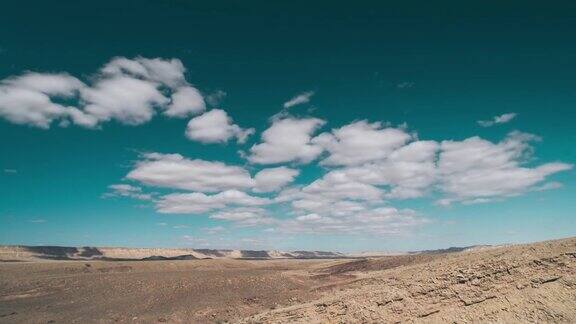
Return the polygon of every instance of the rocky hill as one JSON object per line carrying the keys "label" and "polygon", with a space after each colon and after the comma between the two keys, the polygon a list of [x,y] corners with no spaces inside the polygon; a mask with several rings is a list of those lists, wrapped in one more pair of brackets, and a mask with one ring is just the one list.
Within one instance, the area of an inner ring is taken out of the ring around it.
{"label": "rocky hill", "polygon": [[265,312],[244,321],[251,323],[327,323],[425,322],[440,323],[491,322],[496,323],[557,322],[576,323],[576,238],[525,245],[509,246],[490,249],[478,249],[463,253],[439,254],[431,253],[398,257],[369,259],[345,262],[327,267],[321,270],[327,276],[348,274],[357,278],[320,298],[314,301]]}

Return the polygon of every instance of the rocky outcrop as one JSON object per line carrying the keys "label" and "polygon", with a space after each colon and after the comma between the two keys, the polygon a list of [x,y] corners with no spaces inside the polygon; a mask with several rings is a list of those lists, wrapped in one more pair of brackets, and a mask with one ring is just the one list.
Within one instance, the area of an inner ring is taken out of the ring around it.
{"label": "rocky outcrop", "polygon": [[407,322],[571,322],[576,321],[576,238],[528,245],[508,247],[472,252],[445,254],[425,262],[401,265],[387,270],[366,272],[371,262],[377,264],[378,260],[356,261],[341,264],[339,270],[343,269],[352,274],[355,270],[358,278],[340,287],[340,291],[332,291],[323,298],[314,302],[266,312],[245,320],[251,323],[298,323]]}

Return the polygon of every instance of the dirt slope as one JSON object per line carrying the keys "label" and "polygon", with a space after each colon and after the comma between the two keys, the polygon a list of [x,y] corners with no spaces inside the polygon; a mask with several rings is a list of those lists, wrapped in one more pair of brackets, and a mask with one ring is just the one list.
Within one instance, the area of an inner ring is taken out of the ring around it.
{"label": "dirt slope", "polygon": [[379,272],[378,263],[385,269],[391,264],[381,260],[355,261],[333,265],[323,270],[328,273],[332,272],[341,274],[345,272],[357,275],[358,279],[339,287],[339,291],[332,291],[315,301],[265,312],[244,320],[249,323],[295,323],[410,322],[502,322],[561,322],[576,323],[576,238],[526,245],[441,255],[428,260],[409,260],[407,264]]}

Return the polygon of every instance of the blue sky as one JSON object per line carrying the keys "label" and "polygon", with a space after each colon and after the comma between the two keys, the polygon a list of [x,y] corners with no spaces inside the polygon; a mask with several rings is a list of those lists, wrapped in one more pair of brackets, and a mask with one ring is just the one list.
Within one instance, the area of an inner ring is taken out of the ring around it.
{"label": "blue sky", "polygon": [[0,244],[134,246],[336,250],[414,250],[463,245],[534,241],[576,235],[574,191],[576,77],[574,73],[576,19],[570,15],[576,5],[564,1],[553,7],[522,3],[468,5],[447,1],[445,7],[422,2],[417,6],[388,2],[366,2],[343,6],[318,2],[303,12],[298,4],[171,1],[103,1],[89,5],[63,1],[56,4],[9,2],[0,18]]}

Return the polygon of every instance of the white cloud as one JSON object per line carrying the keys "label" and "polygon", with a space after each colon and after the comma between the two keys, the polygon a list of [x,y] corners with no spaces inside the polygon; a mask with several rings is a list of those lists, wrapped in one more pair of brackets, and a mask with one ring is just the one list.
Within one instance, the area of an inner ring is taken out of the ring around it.
{"label": "white cloud", "polygon": [[[97,117],[93,115],[87,113],[75,107],[68,107],[67,113],[71,121],[76,125],[87,128],[97,128],[99,121]],[[60,121],[59,126],[63,127],[67,126],[71,122],[65,119]]]}
{"label": "white cloud", "polygon": [[[142,160],[137,162],[133,170],[128,173],[127,179],[134,180],[146,185],[166,188],[205,192],[218,192],[235,189],[240,190],[252,190],[256,192],[267,192],[279,190],[294,180],[300,171],[291,168],[283,167],[263,169],[252,178],[247,170],[239,166],[233,166],[218,162],[212,162],[197,159],[193,160],[187,159],[178,154],[149,153],[144,155]],[[115,185],[110,189],[128,191],[133,186],[127,185]]]}
{"label": "white cloud", "polygon": [[495,116],[490,120],[478,121],[478,124],[483,127],[490,127],[499,124],[501,124],[508,123],[518,115],[515,113],[506,113],[499,116]]}
{"label": "white cloud", "polygon": [[334,129],[331,133],[323,133],[313,139],[313,143],[319,145],[328,151],[330,155],[320,163],[327,165],[357,165],[372,161],[381,160],[387,157],[396,149],[401,147],[413,137],[406,133],[403,129],[393,128],[384,128],[380,122],[370,123],[366,121],[359,121],[354,123],[346,125],[338,129]]}
{"label": "white cloud", "polygon": [[281,222],[275,225],[275,229],[281,232],[296,233],[305,233],[316,234],[320,233],[339,234],[359,234],[359,233],[371,235],[393,235],[402,234],[411,229],[429,222],[428,220],[418,215],[414,210],[408,209],[399,210],[392,207],[379,207],[342,217],[325,216],[314,213],[307,214],[299,216],[291,220]]}
{"label": "white cloud", "polygon": [[236,125],[224,110],[214,109],[190,120],[186,129],[186,135],[189,139],[198,141],[204,143],[224,143],[235,136],[239,143],[244,143],[249,135],[253,134],[254,129],[243,129]]}
{"label": "white cloud", "polygon": [[20,76],[6,79],[2,83],[9,86],[17,88],[21,88],[42,93],[49,95],[61,96],[68,97],[73,95],[85,85],[80,80],[65,73],[53,74],[48,73],[46,74],[28,72]]}
{"label": "white cloud", "polygon": [[265,209],[258,207],[237,207],[235,208],[223,210],[211,214],[210,218],[220,220],[224,220],[233,222],[237,225],[244,226],[253,226],[258,225],[269,224],[273,222],[273,219],[269,218]]}
{"label": "white cloud", "polygon": [[129,75],[138,78],[143,79],[162,84],[174,89],[183,85],[186,83],[184,75],[185,68],[181,61],[177,59],[171,59],[167,60],[159,58],[147,59],[149,58],[138,57],[134,59],[130,59],[122,57],[115,57],[101,69],[101,73],[106,76],[111,76],[115,77],[120,75],[125,76]]}
{"label": "white cloud", "polygon": [[111,78],[106,78],[99,81],[92,87],[82,89],[81,94],[82,98],[85,102],[84,110],[89,114],[96,117],[100,121],[116,120],[123,124],[134,125],[141,124],[150,121],[155,113],[154,107],[164,105],[168,102],[168,99],[159,91],[154,83],[147,81],[124,76],[118,76]]}
{"label": "white cloud", "polygon": [[299,174],[300,171],[286,167],[278,167],[276,168],[272,168],[264,169],[259,172],[255,175],[254,179],[256,183],[256,191],[263,192],[277,191],[278,190],[290,183],[293,182],[294,178]]}
{"label": "white cloud", "polygon": [[[90,128],[96,128],[100,123],[114,120],[123,124],[136,125],[148,122],[155,114],[157,109],[163,111],[165,115],[172,117],[184,117],[199,113],[205,109],[204,100],[199,91],[187,83],[184,76],[185,70],[183,63],[176,59],[165,60],[160,58],[148,59],[140,57],[133,59],[120,57],[112,60],[99,70],[99,73],[92,77],[90,84],[85,84],[78,79],[65,73],[54,74],[29,72],[17,77],[10,77],[0,82],[0,116],[13,123],[48,129],[54,121],[58,121],[60,126],[66,126],[71,123]],[[70,106],[62,104],[56,99],[66,99]]]}
{"label": "white cloud", "polygon": [[127,178],[131,180],[135,180],[147,185],[177,189],[205,192],[216,192],[233,189],[248,189],[253,187],[254,182],[249,173],[241,167],[235,166],[231,166],[221,162],[213,162],[197,159],[193,160],[187,159],[178,154],[170,154],[150,153],[145,155],[143,160],[138,162],[133,170],[128,173]]}
{"label": "white cloud", "polygon": [[559,182],[555,181],[550,181],[552,182],[547,182],[541,185],[537,186],[532,189],[535,191],[544,191],[558,189],[563,187],[563,184]]}
{"label": "white cloud", "polygon": [[21,76],[9,78],[4,80],[0,83],[0,116],[13,123],[18,124],[24,124],[46,129],[49,128],[52,121],[60,119],[67,119],[74,107],[68,107],[51,101],[53,97],[68,98],[75,96],[78,90],[83,87],[83,83],[77,79],[67,74],[42,74],[29,72]]}
{"label": "white cloud", "polygon": [[[150,120],[156,107],[162,108],[166,116],[181,118],[202,112],[205,108],[204,100],[200,92],[185,81],[185,69],[181,61],[176,59],[165,60],[160,58],[148,59],[140,57],[129,59],[120,57],[112,60],[101,69],[100,79],[93,88],[99,89],[95,95],[91,89],[86,90],[82,98],[88,102],[86,110],[106,121],[113,117],[124,124],[140,124]],[[168,88],[172,94],[171,99],[165,97],[160,88]],[[98,106],[96,112],[90,111],[92,103]]]}
{"label": "white cloud", "polygon": [[369,184],[353,181],[352,181],[343,174],[339,172],[330,172],[323,177],[323,178],[316,180],[302,189],[302,192],[309,197],[319,197],[337,200],[349,199],[366,200],[380,200],[383,194],[381,190],[378,188]]}
{"label": "white cloud", "polygon": [[442,190],[449,196],[439,203],[445,205],[455,201],[473,201],[477,199],[487,200],[504,197],[516,196],[531,190],[537,185],[544,181],[548,176],[558,172],[571,169],[572,165],[558,162],[548,163],[531,168],[524,165],[532,149],[529,143],[537,139],[534,135],[512,132],[504,140],[496,144],[477,137],[469,138],[463,141],[442,141],[439,163],[440,185]]}
{"label": "white cloud", "polygon": [[142,188],[128,184],[114,184],[107,187],[112,191],[105,194],[104,193],[104,197],[128,197],[140,200],[152,200],[153,198],[152,194],[143,193]]}
{"label": "white cloud", "polygon": [[381,161],[372,162],[359,166],[348,167],[335,170],[330,172],[334,177],[338,177],[347,181],[363,183],[378,186],[389,186],[390,190],[385,194],[386,198],[403,199],[420,197],[424,195],[426,191],[429,191],[437,179],[436,160],[436,156],[439,146],[438,142],[430,141],[415,141],[396,150],[390,153],[387,158]]}
{"label": "white cloud", "polygon": [[314,95],[314,91],[308,91],[310,92],[305,92],[298,95],[292,98],[288,101],[283,104],[283,107],[287,109],[291,107],[309,102],[311,97]]}
{"label": "white cloud", "polygon": [[257,197],[249,195],[244,192],[236,190],[226,190],[212,195],[208,195],[199,192],[189,193],[174,193],[163,196],[158,200],[156,205],[157,211],[161,213],[180,214],[195,214],[204,213],[232,206],[260,206],[268,204],[270,200],[266,198]]}
{"label": "white cloud", "polygon": [[317,214],[313,213],[309,214],[303,215],[296,217],[297,222],[298,221],[311,222],[317,221],[322,219],[322,217]]}
{"label": "white cloud", "polygon": [[307,163],[315,159],[322,151],[321,147],[311,142],[311,137],[314,132],[325,123],[324,121],[314,118],[297,119],[289,117],[280,119],[274,120],[271,126],[262,133],[262,143],[252,146],[248,158],[249,162],[260,164],[271,164],[296,161],[302,163]]}
{"label": "white cloud", "polygon": [[[294,218],[279,222],[275,224],[276,228],[281,231],[294,232],[321,233],[388,233],[399,230],[393,224],[398,218],[372,218],[376,222],[370,222],[366,220],[375,210],[382,209],[384,192],[375,186],[363,183],[351,181],[338,174],[330,172],[323,177],[302,188],[290,188],[280,193],[276,200],[277,204],[289,203]],[[412,214],[405,220],[414,225],[421,224],[415,219],[422,219]]]}
{"label": "white cloud", "polygon": [[[541,183],[551,174],[572,168],[568,164],[554,162],[531,168],[522,165],[532,150],[529,142],[538,139],[532,135],[514,132],[497,145],[476,137],[461,142],[447,141],[440,143],[433,141],[415,141],[391,150],[381,159],[331,170],[322,177],[303,187],[294,187],[283,190],[275,199],[276,204],[289,204],[293,218],[274,224],[279,231],[319,233],[357,233],[361,232],[386,234],[400,233],[428,221],[411,210],[398,210],[385,204],[385,199],[401,199],[421,197],[432,192],[437,186],[445,196],[436,202],[440,205],[449,205],[455,202],[474,204],[500,200],[527,192],[559,188],[559,184],[555,182]],[[441,158],[437,166],[438,152]]]}
{"label": "white cloud", "polygon": [[[467,205],[499,201],[528,192],[556,189],[561,186],[558,182],[547,180],[550,175],[573,168],[570,164],[555,162],[530,167],[532,150],[531,142],[540,139],[534,135],[512,132],[498,144],[476,137],[469,138],[462,141],[445,141],[441,142],[417,140],[400,129],[382,128],[380,124],[356,123],[350,124],[353,135],[338,129],[325,136],[334,136],[331,146],[326,147],[337,167],[328,170],[324,175],[308,184],[284,188],[294,181],[299,171],[284,166],[259,170],[253,178],[245,168],[222,163],[187,159],[177,154],[168,155],[155,153],[147,154],[126,177],[147,185],[195,191],[191,193],[170,193],[155,200],[157,211],[164,213],[205,214],[214,219],[230,221],[239,226],[266,225],[277,232],[399,234],[429,222],[414,210],[392,208],[387,200],[439,196],[436,204],[445,206],[456,203]],[[302,130],[301,119],[277,119],[263,136],[263,145],[282,146],[291,153],[279,159],[291,161],[302,155],[300,149],[290,150],[294,136],[279,136],[279,134],[294,135],[288,130],[294,127],[305,134],[304,139],[295,140],[300,145],[314,145],[311,134],[321,121],[313,120]],[[347,152],[354,138],[362,149],[352,148],[363,159],[357,160]],[[365,144],[359,134],[368,133],[367,139],[377,138],[387,144]],[[117,191],[124,191],[126,196],[141,192],[127,187],[116,187]],[[273,218],[270,211],[280,211],[289,218]],[[267,191],[266,198],[248,194]],[[382,133],[389,135],[393,140],[380,138]],[[276,133],[275,127],[285,128]],[[270,193],[282,189],[278,194]]]}
{"label": "white cloud", "polygon": [[193,87],[189,86],[183,86],[176,89],[172,96],[171,101],[164,112],[164,114],[170,117],[176,117],[181,118],[197,114],[203,112],[206,108],[205,102],[203,97],[199,90]]}
{"label": "white cloud", "polygon": [[332,221],[339,218],[338,223],[346,222],[345,219],[353,217],[358,214],[375,208],[383,203],[383,191],[376,187],[368,184],[350,180],[341,173],[332,171],[321,178],[316,180],[310,184],[301,188],[291,188],[283,190],[274,201],[280,204],[285,203],[289,203],[292,210],[301,221],[310,218],[314,218],[323,221]]}

